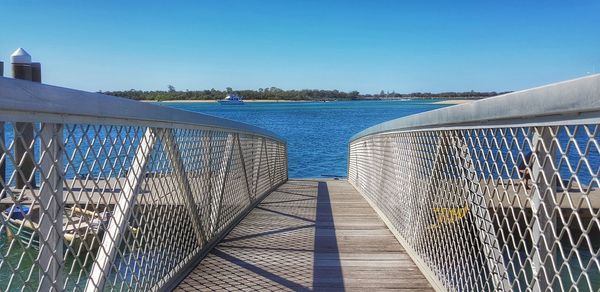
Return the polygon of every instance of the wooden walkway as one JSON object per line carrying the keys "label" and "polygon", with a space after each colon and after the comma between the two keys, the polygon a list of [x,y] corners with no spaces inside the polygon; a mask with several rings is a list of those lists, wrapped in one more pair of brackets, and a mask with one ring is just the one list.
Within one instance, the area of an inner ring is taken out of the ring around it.
{"label": "wooden walkway", "polygon": [[358,291],[393,290],[433,290],[428,282],[376,213],[348,182],[332,180],[292,180],[283,185],[263,200],[187,277],[178,287],[178,291],[251,290],[293,290],[297,291],[318,290],[354,290]]}

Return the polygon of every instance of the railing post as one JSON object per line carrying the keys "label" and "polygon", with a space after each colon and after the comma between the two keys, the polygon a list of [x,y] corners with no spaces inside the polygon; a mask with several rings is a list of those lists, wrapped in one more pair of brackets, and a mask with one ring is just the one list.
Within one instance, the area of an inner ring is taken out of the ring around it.
{"label": "railing post", "polygon": [[[33,142],[33,124],[29,123],[17,122],[15,132],[15,160],[19,165],[14,167],[20,169],[23,175],[22,177],[17,171],[16,182],[17,188],[21,189],[27,186],[35,187],[36,186],[34,171]],[[31,57],[23,48],[19,48],[11,55],[11,59],[13,74],[13,78],[32,81],[32,76]]]}
{"label": "railing post", "polygon": [[23,48],[18,48],[11,56],[13,78],[23,80],[32,81],[31,57]]}
{"label": "railing post", "polygon": [[483,247],[487,265],[492,277],[495,291],[509,291],[511,288],[499,241],[498,243],[497,233],[494,227],[492,219],[488,211],[489,207],[486,200],[481,187],[481,183],[483,179],[478,177],[473,159],[469,150],[468,142],[462,133],[455,139],[459,156],[463,161],[461,167],[461,179],[465,184],[465,189],[471,212],[476,225],[477,235]]}
{"label": "railing post", "polygon": [[63,217],[64,211],[63,188],[64,177],[63,168],[63,126],[59,124],[45,123],[41,125],[40,173],[41,181],[41,187],[39,195],[40,212],[39,231],[40,247],[38,260],[40,269],[40,278],[39,287],[51,291],[61,291],[63,287],[62,279],[63,257]]}
{"label": "railing post", "polygon": [[270,164],[268,154],[268,150],[266,144],[266,139],[264,138],[262,138],[262,143],[264,150],[266,166],[267,166],[267,172],[269,176],[269,187],[272,187],[273,185],[273,179],[272,177]]}
{"label": "railing post", "polygon": [[[212,176],[212,139],[213,131],[203,131],[202,139],[203,147],[202,151],[208,152],[202,156],[202,181],[207,182],[206,191],[203,195],[203,203],[208,202],[205,210],[203,207],[203,213],[207,209],[208,219],[205,215],[204,229],[206,231],[211,229],[211,219],[210,215],[212,211],[212,191],[213,187]],[[210,230],[206,235],[210,237],[212,236]]]}
{"label": "railing post", "polygon": [[[3,159],[1,159],[2,154],[0,154],[0,160],[1,158],[0,165],[0,178],[3,183],[6,181],[6,164],[5,166],[6,157]],[[5,125],[4,121],[0,121],[0,143],[2,143],[2,145],[5,145]],[[0,77],[3,77],[4,71],[4,64],[1,60],[0,63]],[[4,197],[4,192],[1,196],[0,194],[0,199]]]}
{"label": "railing post", "polygon": [[219,227],[219,223],[223,198],[229,170],[231,157],[233,153],[233,147],[234,143],[233,134],[228,134],[227,136],[225,148],[223,152],[223,158],[219,167],[217,171],[221,171],[223,176],[221,181],[215,191],[211,197],[210,227],[210,229],[208,233],[211,238],[214,236]]}
{"label": "railing post", "polygon": [[[369,167],[372,167],[373,162],[374,164],[373,149],[372,144],[374,144],[371,139],[363,141],[363,142],[365,150],[364,161],[368,161]],[[370,178],[372,178],[372,173],[368,173],[364,170],[361,177],[361,186],[365,189],[369,187]]]}
{"label": "railing post", "polygon": [[286,172],[285,176],[286,182],[289,178],[289,174],[288,161],[288,152],[287,143],[282,143],[283,145],[284,153],[285,151],[284,158],[284,162],[285,172]]}
{"label": "railing post", "polygon": [[[427,220],[432,220],[430,219],[436,220],[432,209],[438,195],[439,189],[439,183],[443,176],[441,173],[444,171],[443,166],[446,161],[443,160],[443,155],[445,155],[445,150],[448,146],[445,140],[445,136],[444,132],[438,132],[436,136],[436,142],[435,149],[430,171],[426,181],[426,191],[425,195],[419,197],[418,204],[419,208],[417,216],[423,217],[423,218],[418,225],[418,230],[414,233],[415,243],[418,243],[422,248],[426,248],[429,243],[424,240],[427,238],[426,232],[428,228],[428,224]],[[410,139],[410,147],[415,156],[419,154],[420,149],[417,149],[418,141],[411,134]],[[410,193],[418,193],[420,186],[414,184],[419,182],[418,175],[411,179],[411,184],[413,188]],[[411,161],[411,163],[415,163],[415,161]],[[443,281],[447,281],[447,279],[443,279]]]}
{"label": "railing post", "polygon": [[235,134],[238,147],[239,155],[241,161],[242,169],[244,176],[247,192],[247,194],[249,198],[250,203],[254,202],[253,201],[253,198],[251,193],[249,181],[243,153],[240,140],[239,138],[239,134]]}
{"label": "railing post", "polygon": [[[533,183],[531,197],[532,220],[530,222],[533,243],[532,250],[532,267],[534,278],[533,287],[532,291],[546,291],[550,283],[554,276],[552,260],[555,260],[552,246],[554,242],[554,229],[556,220],[553,211],[556,205],[554,199],[556,192],[556,183],[553,170],[554,152],[552,145],[554,127],[534,127],[533,132],[532,143],[533,153],[531,157],[530,165],[532,165],[531,173],[532,183]],[[546,249],[546,245],[551,246]]]}
{"label": "railing post", "polygon": [[150,158],[156,140],[155,129],[147,128],[137,148],[126,177],[125,185],[120,193],[110,221],[104,235],[95,261],[84,291],[103,291],[106,279],[110,274],[111,266],[121,242],[121,240],[128,229],[129,219],[143,180],[145,176],[146,166]]}
{"label": "railing post", "polygon": [[260,177],[260,173],[262,161],[262,154],[263,150],[262,143],[262,138],[259,138],[260,142],[259,151],[258,165],[256,165],[256,161],[255,159],[254,171],[255,175],[254,182],[254,191],[253,189],[254,197],[256,197],[257,196],[259,179]]}
{"label": "railing post", "polygon": [[202,224],[201,213],[197,208],[190,185],[182,158],[182,154],[177,145],[175,139],[172,129],[159,129],[157,134],[162,143],[167,155],[168,160],[171,161],[175,176],[180,189],[183,193],[184,201],[185,206],[188,210],[193,229],[196,234],[197,240],[199,245],[203,245],[207,240],[207,238]]}

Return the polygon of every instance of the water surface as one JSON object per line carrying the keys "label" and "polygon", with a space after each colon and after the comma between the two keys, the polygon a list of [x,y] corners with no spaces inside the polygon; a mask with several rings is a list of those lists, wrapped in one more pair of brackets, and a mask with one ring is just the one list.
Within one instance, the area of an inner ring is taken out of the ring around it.
{"label": "water surface", "polygon": [[286,139],[288,143],[289,178],[301,178],[331,176],[347,176],[347,150],[349,139],[355,134],[366,128],[385,121],[447,106],[433,103],[429,101],[338,101],[336,102],[282,102],[254,103],[248,102],[243,105],[223,105],[216,103],[158,103],[167,106],[207,114],[239,121],[270,130]]}

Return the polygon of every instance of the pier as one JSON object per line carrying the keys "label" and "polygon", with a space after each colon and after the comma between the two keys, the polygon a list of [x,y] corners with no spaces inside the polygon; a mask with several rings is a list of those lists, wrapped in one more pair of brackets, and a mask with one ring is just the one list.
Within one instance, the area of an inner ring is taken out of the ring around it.
{"label": "pier", "polygon": [[348,290],[362,291],[370,289],[402,289],[413,291],[433,291],[432,287],[384,223],[361,195],[346,180],[290,180],[269,195],[221,241],[207,257],[185,277],[176,290],[181,291],[214,290],[284,290],[301,291],[324,290]]}
{"label": "pier", "polygon": [[569,290],[600,290],[600,178],[600,103],[600,75],[594,75],[401,118],[367,128],[348,140],[348,176],[335,179],[297,179],[288,177],[287,140],[270,131],[234,121],[105,95],[41,84],[41,64],[33,63],[25,51],[19,51],[13,61],[14,78],[0,77],[0,183],[1,229],[0,290],[75,291],[315,290],[532,291]]}

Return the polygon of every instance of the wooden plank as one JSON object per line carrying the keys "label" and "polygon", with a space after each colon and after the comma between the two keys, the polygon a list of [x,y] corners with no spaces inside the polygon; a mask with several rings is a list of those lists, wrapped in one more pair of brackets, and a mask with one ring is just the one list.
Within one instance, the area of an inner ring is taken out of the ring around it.
{"label": "wooden plank", "polygon": [[178,291],[207,290],[277,290],[290,291],[324,289],[333,291],[375,289],[414,291],[431,291],[432,288],[403,248],[369,205],[346,181],[324,180],[293,180],[283,185],[270,195],[241,222],[227,236],[178,287]]}

